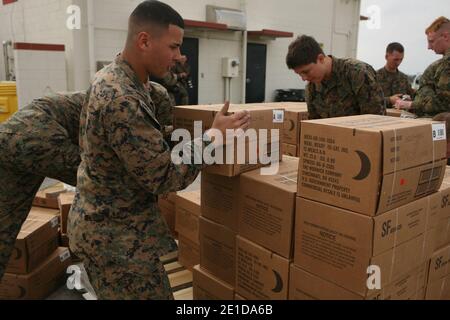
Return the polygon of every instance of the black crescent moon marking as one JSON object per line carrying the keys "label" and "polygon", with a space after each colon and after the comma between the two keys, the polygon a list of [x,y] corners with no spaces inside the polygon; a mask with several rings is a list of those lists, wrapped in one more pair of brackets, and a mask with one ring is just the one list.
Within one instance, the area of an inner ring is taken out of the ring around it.
{"label": "black crescent moon marking", "polygon": [[367,178],[370,173],[371,169],[371,164],[370,160],[366,154],[361,151],[357,150],[355,152],[357,153],[360,158],[361,164],[361,169],[359,173],[352,179],[357,180],[362,180],[366,178]]}
{"label": "black crescent moon marking", "polygon": [[278,293],[282,291],[283,289],[283,281],[279,273],[274,270],[272,270],[274,274],[276,282],[276,284],[274,288],[272,290],[273,292]]}
{"label": "black crescent moon marking", "polygon": [[290,126],[289,131],[292,131],[293,130],[295,126],[295,122],[291,119],[288,121],[290,122]]}

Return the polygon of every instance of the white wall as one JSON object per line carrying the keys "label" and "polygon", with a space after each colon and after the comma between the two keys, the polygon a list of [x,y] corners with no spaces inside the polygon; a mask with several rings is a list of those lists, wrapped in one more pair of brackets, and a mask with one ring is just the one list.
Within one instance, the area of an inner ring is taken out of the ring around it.
{"label": "white wall", "polygon": [[18,99],[19,108],[23,107],[36,98],[56,92],[67,91],[65,51],[49,51],[27,50],[14,50],[15,67]]}
{"label": "white wall", "polygon": [[[305,84],[291,71],[285,65],[285,57],[289,43],[298,35],[305,34],[313,35],[319,42],[323,43],[325,52],[341,56],[356,57],[356,42],[359,23],[359,10],[360,0],[266,0],[197,0],[193,1],[179,0],[166,0],[165,2],[177,9],[185,19],[205,21],[207,4],[245,10],[247,14],[247,30],[272,29],[293,32],[294,38],[270,40],[249,39],[249,42],[267,43],[266,101],[272,100],[276,89],[303,88]],[[68,90],[86,89],[89,83],[89,48],[87,18],[87,1],[93,1],[94,13],[93,51],[95,61],[111,61],[122,48],[125,42],[128,16],[141,0],[22,0],[6,6],[0,5],[0,40],[14,39],[16,41],[56,43],[66,44],[67,73]],[[199,103],[215,103],[223,101],[224,89],[224,81],[221,75],[221,57],[226,56],[236,56],[241,58],[241,33],[231,32],[199,32],[186,30],[187,35],[199,37]],[[69,31],[65,26],[67,17],[66,8],[71,4],[78,4],[82,10],[82,30]],[[240,102],[242,81],[238,78],[232,81],[232,102]],[[0,72],[3,68],[3,59],[0,57]]]}
{"label": "white wall", "polygon": [[[66,78],[67,86],[68,90],[80,90],[86,88],[89,80],[87,53],[86,18],[86,0],[22,0],[6,5],[0,4],[0,42],[10,40],[17,42],[64,44],[66,49],[65,56],[67,73]],[[81,30],[69,30],[66,26],[66,22],[69,16],[66,11],[71,4],[80,5],[82,26]],[[4,80],[5,75],[4,68],[3,54],[0,54],[0,80]]]}
{"label": "white wall", "polygon": [[[263,1],[255,0],[247,0],[248,30],[271,29],[293,32],[294,38],[280,38],[276,40],[267,42],[267,65],[266,100],[273,99],[275,89],[304,88],[306,84],[285,66],[285,58],[289,44],[298,36],[304,34],[312,36],[319,42],[323,43],[325,53],[335,55],[339,57],[356,57],[356,49],[357,31],[359,24],[359,0],[321,0],[317,1],[293,0]],[[353,35],[352,39],[341,34],[343,33]],[[333,33],[333,21],[335,26]]]}

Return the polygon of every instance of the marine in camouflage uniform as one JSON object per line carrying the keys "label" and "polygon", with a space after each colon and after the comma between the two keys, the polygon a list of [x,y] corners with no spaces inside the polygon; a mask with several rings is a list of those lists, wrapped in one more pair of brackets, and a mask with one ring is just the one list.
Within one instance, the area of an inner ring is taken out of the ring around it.
{"label": "marine in camouflage uniform", "polygon": [[187,77],[183,76],[183,74],[190,75],[190,68],[187,63],[183,64],[178,61],[168,74],[161,80],[161,84],[166,88],[168,92],[173,105],[189,105],[189,99]]}
{"label": "marine in camouflage uniform", "polygon": [[0,280],[3,275],[11,254],[18,233],[31,208],[34,197],[45,177],[57,179],[71,185],[76,185],[76,173],[80,160],[78,143],[79,117],[82,104],[85,97],[85,93],[80,92],[71,94],[60,94],[35,100],[25,107],[17,112],[6,122],[0,125]]}
{"label": "marine in camouflage uniform", "polygon": [[411,111],[422,117],[431,117],[440,113],[446,112],[450,112],[450,50],[449,48],[443,58],[431,64],[424,72],[420,80],[420,86],[417,92],[414,100],[411,105]]}
{"label": "marine in camouflage uniform", "polygon": [[338,117],[365,114],[384,114],[385,111],[382,90],[376,79],[376,74],[373,68],[369,65],[363,62],[352,59],[340,59],[330,56],[332,60],[332,71],[330,79],[324,80],[319,84],[312,83],[308,83],[306,90],[306,98],[309,115],[309,119],[314,119]]}
{"label": "marine in camouflage uniform", "polygon": [[[156,106],[147,89],[127,62],[119,55],[114,62],[97,73],[88,92],[88,102],[84,105],[81,116],[80,136],[81,162],[78,173],[77,193],[68,218],[68,234],[71,250],[82,259],[97,295],[101,299],[173,299],[167,275],[159,258],[176,249],[176,245],[165,222],[160,213],[157,203],[157,195],[183,189],[193,182],[203,165],[172,164],[170,147],[163,138],[161,125],[156,118]],[[184,153],[198,157],[207,143],[197,138],[184,146]]]}
{"label": "marine in camouflage uniform", "polygon": [[[17,112],[6,122],[0,125],[0,280],[3,275],[11,254],[18,233],[31,208],[34,197],[45,177],[57,179],[71,185],[76,185],[77,171],[80,161],[78,141],[79,137],[79,123],[82,106],[86,96],[85,91],[76,93],[60,94],[37,99]],[[158,107],[156,111],[156,116],[163,129],[166,140],[170,141],[169,136],[173,129],[172,107],[166,90],[160,85],[152,82],[148,90],[152,99]]]}
{"label": "marine in camouflage uniform", "polygon": [[178,94],[178,98],[179,98],[177,102],[178,105],[187,105],[189,104],[188,81],[189,76],[191,71],[190,72],[190,67],[186,60],[184,63],[178,61],[175,65],[173,69],[173,73],[176,75],[177,81],[177,85],[179,93]]}
{"label": "marine in camouflage uniform", "polygon": [[408,95],[412,98],[414,97],[414,91],[411,86],[407,75],[397,69],[397,72],[390,72],[384,67],[376,71],[377,79],[382,89],[385,99],[386,107],[392,108],[393,106],[389,98],[397,94]]}

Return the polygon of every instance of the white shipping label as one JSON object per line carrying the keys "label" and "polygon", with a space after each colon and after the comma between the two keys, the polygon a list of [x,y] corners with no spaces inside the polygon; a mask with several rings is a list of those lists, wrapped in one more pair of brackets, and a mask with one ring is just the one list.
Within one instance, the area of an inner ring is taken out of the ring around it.
{"label": "white shipping label", "polygon": [[283,123],[284,121],[284,110],[273,110],[273,123]]}
{"label": "white shipping label", "polygon": [[63,262],[66,260],[70,257],[70,254],[69,250],[67,250],[63,252],[59,257],[60,257],[60,261]]}
{"label": "white shipping label", "polygon": [[447,140],[446,133],[446,127],[444,123],[441,123],[437,124],[432,124],[432,131],[433,141]]}

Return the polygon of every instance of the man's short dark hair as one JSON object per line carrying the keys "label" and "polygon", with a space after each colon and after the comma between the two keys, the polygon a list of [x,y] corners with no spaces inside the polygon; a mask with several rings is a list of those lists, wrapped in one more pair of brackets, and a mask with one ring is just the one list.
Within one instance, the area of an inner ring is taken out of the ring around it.
{"label": "man's short dark hair", "polygon": [[288,53],[286,59],[286,63],[289,69],[292,69],[312,63],[316,63],[319,55],[324,53],[318,42],[312,37],[306,35],[302,35],[292,42],[289,46]]}
{"label": "man's short dark hair", "polygon": [[400,53],[404,53],[404,46],[397,42],[394,42],[389,44],[388,45],[386,49],[386,53],[392,54],[395,50],[396,51]]}
{"label": "man's short dark hair", "polygon": [[153,0],[146,0],[138,5],[135,9],[130,16],[129,23],[129,32],[134,33],[142,31],[142,29],[148,26],[158,27],[162,28],[167,29],[171,24],[179,27],[183,30],[185,28],[184,21],[180,14],[178,12],[168,5],[159,1]]}

